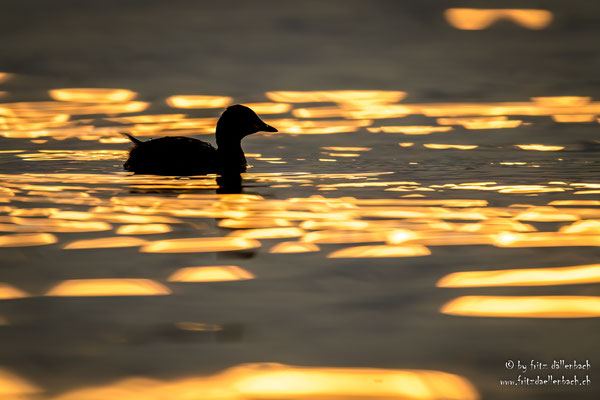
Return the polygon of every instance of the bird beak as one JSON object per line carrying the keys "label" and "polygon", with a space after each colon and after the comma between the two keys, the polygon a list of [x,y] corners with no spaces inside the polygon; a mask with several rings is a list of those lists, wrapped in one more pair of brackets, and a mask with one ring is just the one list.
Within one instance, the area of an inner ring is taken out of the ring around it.
{"label": "bird beak", "polygon": [[277,132],[279,131],[275,128],[267,124],[264,124],[259,130],[259,131],[270,132]]}

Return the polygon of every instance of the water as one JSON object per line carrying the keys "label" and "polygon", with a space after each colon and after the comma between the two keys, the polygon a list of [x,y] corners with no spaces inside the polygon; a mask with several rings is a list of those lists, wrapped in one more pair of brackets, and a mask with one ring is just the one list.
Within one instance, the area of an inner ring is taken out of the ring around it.
{"label": "water", "polygon": [[[10,399],[175,398],[264,399],[299,398],[541,399],[598,397],[594,369],[568,369],[562,364],[596,367],[598,318],[600,194],[597,124],[600,105],[595,75],[597,26],[590,2],[544,2],[543,12],[447,12],[453,1],[429,5],[376,1],[368,4],[295,2],[285,7],[268,2],[220,4],[148,3],[142,10],[129,3],[76,4],[64,1],[55,9],[42,4],[12,4],[3,25],[12,38],[1,45],[5,55],[0,76],[0,242],[2,257],[0,288],[0,391]],[[214,144],[213,128],[223,108],[238,102],[249,106],[280,133],[251,135],[242,142],[250,165],[241,194],[218,195],[215,176],[175,177],[132,175],[121,169],[130,143],[118,133],[125,130],[143,139],[168,135],[195,135]],[[505,386],[501,381],[550,375],[563,384]],[[480,22],[498,17],[505,21],[486,29]],[[567,385],[574,375],[592,386]],[[502,1],[489,7],[515,6]]]}

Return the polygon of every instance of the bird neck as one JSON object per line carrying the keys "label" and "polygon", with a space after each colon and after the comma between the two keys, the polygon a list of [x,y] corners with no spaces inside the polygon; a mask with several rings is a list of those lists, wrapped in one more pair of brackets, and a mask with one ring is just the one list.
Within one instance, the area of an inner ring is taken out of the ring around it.
{"label": "bird neck", "polygon": [[247,164],[243,150],[241,146],[241,139],[236,140],[229,137],[224,141],[221,135],[217,135],[217,161],[223,171],[234,171],[236,172],[245,171]]}

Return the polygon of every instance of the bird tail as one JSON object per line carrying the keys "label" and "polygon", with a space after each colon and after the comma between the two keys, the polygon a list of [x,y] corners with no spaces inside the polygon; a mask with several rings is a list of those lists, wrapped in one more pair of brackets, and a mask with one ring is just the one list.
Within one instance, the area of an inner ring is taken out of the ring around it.
{"label": "bird tail", "polygon": [[118,132],[125,136],[129,138],[131,141],[132,142],[137,145],[142,143],[144,143],[132,135],[126,132]]}

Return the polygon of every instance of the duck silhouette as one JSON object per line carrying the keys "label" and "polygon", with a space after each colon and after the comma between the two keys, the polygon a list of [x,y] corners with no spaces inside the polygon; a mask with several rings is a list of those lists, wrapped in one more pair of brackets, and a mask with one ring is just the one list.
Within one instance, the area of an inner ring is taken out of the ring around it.
{"label": "duck silhouette", "polygon": [[246,170],[247,165],[245,156],[241,146],[241,140],[248,135],[261,131],[270,132],[278,132],[275,128],[263,122],[254,111],[247,107],[239,104],[228,107],[222,114],[217,123],[216,130],[217,150],[209,143],[197,139],[186,137],[164,137],[146,141],[142,141],[127,133],[123,133],[135,144],[129,151],[129,158],[124,164],[124,169],[139,174],[170,175],[200,175],[214,173],[225,175],[238,175]]}

